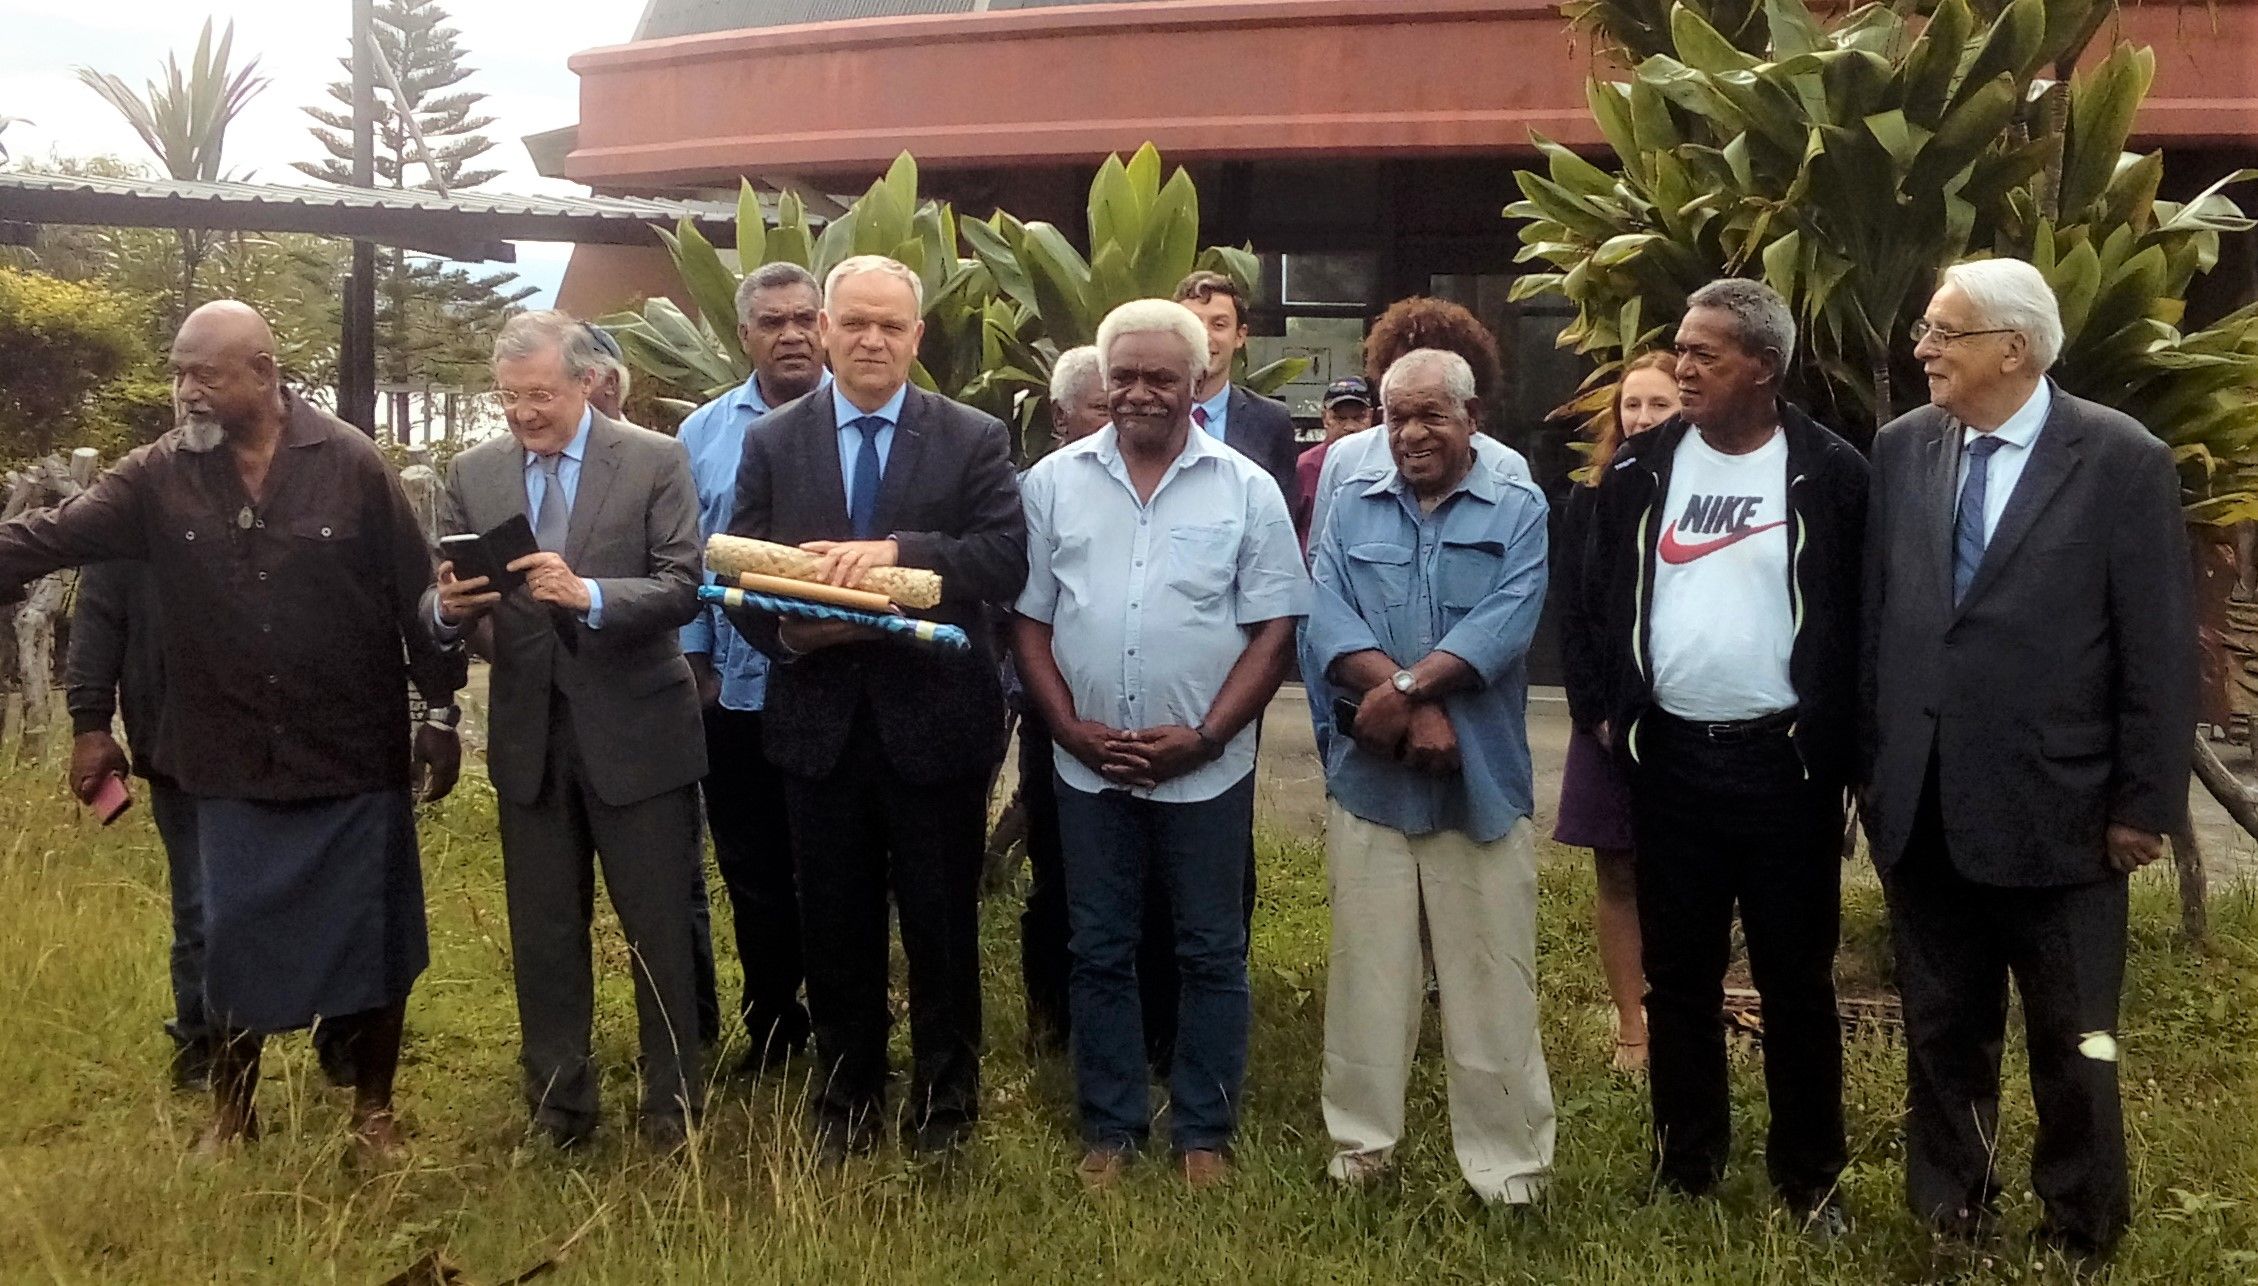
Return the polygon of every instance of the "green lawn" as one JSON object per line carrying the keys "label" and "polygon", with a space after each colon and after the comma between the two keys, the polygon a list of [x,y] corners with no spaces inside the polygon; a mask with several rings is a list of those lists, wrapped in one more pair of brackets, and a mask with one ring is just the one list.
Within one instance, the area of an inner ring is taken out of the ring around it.
{"label": "green lawn", "polygon": [[[570,1246],[547,1281],[1762,1282],[1881,1282],[1946,1271],[1970,1281],[2066,1280],[2066,1267],[2029,1250],[2037,1203],[2025,1191],[2030,1108],[2010,1045],[2007,1235],[1989,1256],[1938,1262],[1899,1204],[1901,1051],[1876,1036],[1855,1043],[1849,1066],[1851,1236],[1816,1244],[1770,1203],[1750,1142],[1762,1129],[1761,1085],[1753,1062],[1737,1070],[1743,1145],[1719,1200],[1649,1197],[1641,1088],[1606,1072],[1609,1036],[1585,915],[1591,879],[1579,861],[1553,862],[1542,883],[1543,1033],[1561,1113],[1558,1179],[1537,1212],[1485,1211],[1464,1196],[1449,1155],[1440,1076],[1426,1064],[1413,1085],[1413,1134],[1398,1186],[1358,1195],[1327,1187],[1317,1092],[1327,918],[1320,851],[1312,844],[1267,845],[1255,954],[1256,1032],[1240,1177],[1227,1192],[1195,1199],[1152,1163],[1106,1199],[1079,1191],[1063,1068],[1031,1066],[1022,1052],[1015,910],[1006,899],[988,908],[987,1124],[967,1163],[948,1174],[921,1173],[891,1151],[831,1176],[814,1171],[798,1141],[792,1086],[723,1084],[693,1157],[661,1164],[623,1143],[633,1018],[616,935],[602,938],[598,1046],[607,1063],[608,1143],[569,1161],[527,1141],[515,1089],[515,1032],[491,795],[481,779],[426,821],[425,850],[435,963],[414,997],[400,1099],[415,1140],[408,1162],[371,1178],[341,1168],[342,1092],[323,1089],[301,1038],[277,1040],[262,1093],[269,1136],[243,1158],[209,1168],[185,1160],[206,1104],[163,1090],[166,910],[162,860],[143,810],[107,834],[59,800],[59,770],[41,767],[0,782],[0,989],[11,1019],[0,1059],[0,1281],[380,1281],[436,1250],[480,1285],[508,1280]],[[2111,1280],[2207,1283],[2258,1279],[2258,905],[2247,887],[2216,895],[2216,945],[2201,954],[2177,946],[2166,876],[2139,879],[2123,1043],[2137,1219]],[[1868,882],[1849,895],[1846,970],[1871,973],[1879,903]]]}

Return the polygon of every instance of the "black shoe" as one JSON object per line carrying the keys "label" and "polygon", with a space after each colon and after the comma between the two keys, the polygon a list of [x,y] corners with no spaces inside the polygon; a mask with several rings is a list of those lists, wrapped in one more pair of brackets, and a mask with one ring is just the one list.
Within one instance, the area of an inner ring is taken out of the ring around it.
{"label": "black shoe", "polygon": [[880,1143],[878,1130],[868,1127],[852,1127],[837,1121],[818,1121],[812,1131],[817,1161],[826,1168],[835,1168],[844,1164],[852,1157],[868,1155],[876,1151]]}
{"label": "black shoe", "polygon": [[737,1077],[757,1079],[786,1068],[792,1060],[805,1053],[806,1039],[802,1037],[797,1039],[769,1039],[747,1050],[733,1067],[731,1074]]}
{"label": "black shoe", "polygon": [[2117,1235],[2097,1236],[2089,1233],[2067,1229],[2059,1225],[2050,1216],[2042,1221],[2035,1235],[2042,1245],[2058,1253],[2071,1262],[2082,1265],[2097,1264],[2108,1259],[2115,1251]]}
{"label": "black shoe", "polygon": [[211,1084],[213,1049],[212,1042],[207,1039],[193,1039],[176,1043],[171,1062],[171,1084],[175,1091],[209,1091]]}
{"label": "black shoe", "polygon": [[345,1033],[332,1024],[323,1023],[316,1026],[313,1041],[320,1069],[329,1085],[336,1088],[351,1088],[356,1084],[357,1070],[350,1043]]}
{"label": "black shoe", "polygon": [[588,1148],[592,1143],[597,1131],[595,1122],[576,1123],[561,1120],[536,1118],[534,1125],[537,1131],[552,1147],[561,1152],[576,1152]]}
{"label": "black shoe", "polygon": [[638,1125],[638,1139],[644,1147],[661,1157],[672,1156],[686,1149],[689,1144],[689,1128],[683,1117],[676,1115],[643,1116]]}
{"label": "black shoe", "polygon": [[973,1135],[973,1122],[959,1119],[945,1122],[929,1122],[922,1126],[905,1129],[904,1144],[914,1158],[927,1161],[952,1159],[961,1153]]}

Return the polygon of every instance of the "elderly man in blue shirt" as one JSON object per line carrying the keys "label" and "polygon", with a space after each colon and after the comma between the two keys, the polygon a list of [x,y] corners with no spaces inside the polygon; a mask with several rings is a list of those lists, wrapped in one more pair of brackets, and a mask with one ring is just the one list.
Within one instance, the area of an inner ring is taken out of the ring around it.
{"label": "elderly man in blue shirt", "polygon": [[[744,981],[739,1010],[750,1044],[737,1071],[752,1075],[778,1066],[807,1043],[811,1022],[799,998],[805,971],[781,776],[763,751],[762,716],[767,686],[768,660],[723,619],[717,605],[706,605],[681,632],[681,647],[698,681],[710,769],[701,789],[718,867],[730,900]],[[701,538],[727,531],[733,515],[736,483],[748,430],[771,410],[829,383],[816,333],[821,291],[810,272],[789,262],[763,264],[743,279],[736,294],[739,339],[754,369],[746,382],[691,412],[677,435],[690,455],[698,495]],[[701,1036],[710,1044],[721,1037],[713,954],[699,896],[698,974]]]}
{"label": "elderly man in blue shirt", "polygon": [[1244,1076],[1250,1012],[1242,883],[1251,839],[1256,720],[1282,680],[1309,590],[1290,516],[1278,488],[1257,464],[1192,426],[1195,385],[1208,356],[1205,333],[1191,310],[1166,300],[1127,303],[1106,317],[1097,336],[1113,420],[1107,429],[1050,453],[1022,481],[1030,569],[1013,624],[1014,655],[1029,698],[1056,740],[1057,790],[1071,934],[1071,1044],[1086,1153],[1077,1171],[1091,1189],[1112,1187],[1149,1132],[1148,1081],[1136,966],[1147,875],[1156,871],[1168,889],[1179,979],[1179,1026],[1170,1069],[1172,1140],[1185,1181],[1201,1189],[1226,1179]]}
{"label": "elderly man in blue shirt", "polygon": [[1336,1150],[1327,1173],[1352,1187],[1385,1173],[1403,1133],[1405,1090],[1424,1000],[1421,922],[1426,924],[1439,991],[1454,1148],[1464,1180],[1485,1201],[1521,1204],[1535,1199],[1551,1166],[1555,1115],[1538,1033],[1534,981],[1536,882],[1531,822],[1532,774],[1526,734],[1526,653],[1542,609],[1547,577],[1546,503],[1533,485],[1476,467],[1479,408],[1472,369],[1458,354],[1432,349],[1412,352],[1387,369],[1381,390],[1392,469],[1338,497],[1312,556],[1316,590],[1302,649],[1302,669],[1342,724],[1327,745],[1329,875],[1333,918],[1322,1087],[1324,1117]]}

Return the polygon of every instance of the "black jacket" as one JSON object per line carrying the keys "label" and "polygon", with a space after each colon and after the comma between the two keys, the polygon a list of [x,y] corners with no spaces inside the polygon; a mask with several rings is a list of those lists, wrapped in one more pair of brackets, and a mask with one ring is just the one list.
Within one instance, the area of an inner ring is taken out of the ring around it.
{"label": "black jacket", "polygon": [[90,564],[79,574],[65,669],[67,705],[75,734],[112,730],[113,718],[121,713],[133,771],[140,776],[171,784],[158,765],[162,762],[161,733],[164,694],[163,625],[154,578],[144,562],[118,561]]}
{"label": "black jacket", "polygon": [[1235,384],[1231,387],[1225,429],[1227,444],[1260,465],[1278,485],[1290,513],[1295,511],[1300,499],[1296,468],[1300,449],[1290,411],[1285,404]]}
{"label": "black jacket", "polygon": [[[888,640],[839,645],[792,658],[778,644],[774,618],[731,616],[743,635],[778,661],[769,673],[763,744],[772,763],[800,777],[827,777],[837,764],[856,718],[870,718],[891,767],[909,781],[935,783],[988,774],[1005,751],[1005,709],[984,605],[1012,603],[1027,575],[1025,523],[1005,427],[992,416],[913,386],[907,393],[876,501],[878,527],[898,542],[901,565],[931,569],[942,577],[942,603],[919,616],[963,627],[974,644],[969,654],[930,652]],[[747,434],[730,533],[785,544],[850,538],[832,394],[828,386],[772,412]]]}
{"label": "black jacket", "polygon": [[2104,832],[2111,821],[2159,834],[2174,831],[2185,817],[2197,690],[2196,624],[2178,474],[2170,450],[2132,418],[2056,388],[2050,412],[1962,602],[1952,600],[1952,541],[1961,428],[1937,407],[1920,408],[1887,426],[1877,435],[1866,598],[1867,821],[1875,862],[1887,871],[1906,851],[1933,766],[1951,863],[1977,883],[2019,887],[2065,886],[2110,878]]}
{"label": "black jacket", "polygon": [[[1812,779],[1830,786],[1848,785],[1855,777],[1861,574],[1870,467],[1856,449],[1784,400],[1778,408],[1787,443],[1790,589],[1795,618],[1789,677],[1799,700],[1792,738]],[[1571,711],[1598,712],[1611,724],[1617,749],[1635,760],[1640,750],[1638,722],[1653,705],[1648,607],[1652,594],[1656,545],[1663,528],[1674,454],[1691,425],[1678,417],[1623,444],[1598,490],[1583,556],[1581,602],[1590,655],[1569,667]]]}

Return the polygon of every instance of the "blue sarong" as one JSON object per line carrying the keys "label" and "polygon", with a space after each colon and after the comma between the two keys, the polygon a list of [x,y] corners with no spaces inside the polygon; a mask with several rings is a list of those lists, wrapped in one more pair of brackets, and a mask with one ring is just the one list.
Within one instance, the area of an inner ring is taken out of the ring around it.
{"label": "blue sarong", "polygon": [[206,1003],[214,1023],[255,1032],[283,1031],[388,1006],[403,1000],[429,960],[417,837],[409,792],[402,788],[328,800],[277,802],[208,798],[197,801],[200,845],[205,883]]}

